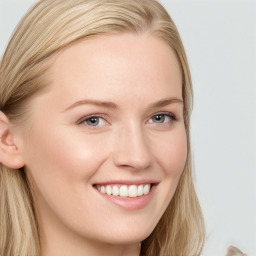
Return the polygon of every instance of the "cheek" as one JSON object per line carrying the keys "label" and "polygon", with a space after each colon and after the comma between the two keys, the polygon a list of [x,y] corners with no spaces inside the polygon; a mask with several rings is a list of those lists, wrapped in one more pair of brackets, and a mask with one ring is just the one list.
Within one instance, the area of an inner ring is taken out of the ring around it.
{"label": "cheek", "polygon": [[185,129],[181,127],[181,129],[174,130],[167,134],[166,133],[158,137],[151,143],[154,154],[157,166],[159,175],[161,175],[161,181],[157,188],[156,192],[156,201],[152,212],[152,216],[154,216],[154,225],[156,225],[166,210],[169,204],[172,199],[175,192],[186,162],[187,154],[187,139]]}
{"label": "cheek", "polygon": [[64,129],[60,128],[57,132],[51,129],[51,133],[44,132],[39,129],[31,133],[30,140],[32,143],[28,146],[29,150],[27,152],[27,158],[29,165],[37,167],[33,170],[44,169],[44,172],[55,172],[56,175],[59,172],[62,176],[66,174],[70,178],[82,175],[86,175],[90,176],[94,168],[91,168],[91,165],[97,166],[101,161],[100,157],[103,153],[96,141],[92,139],[88,138],[84,141],[77,133],[72,134]]}
{"label": "cheek", "polygon": [[[87,212],[81,209],[90,209],[89,200],[84,200],[84,196],[89,190],[90,186],[86,186],[95,174],[105,158],[105,151],[101,149],[102,140],[92,136],[81,136],[81,132],[73,132],[62,127],[58,127],[56,130],[51,127],[44,126],[43,130],[38,128],[31,131],[28,144],[26,146],[26,169],[35,191],[35,195],[40,211],[46,213],[45,209],[51,208],[59,216],[67,222],[72,221],[67,217],[79,212]],[[65,213],[62,209],[66,209]],[[81,219],[77,218],[77,221]]]}
{"label": "cheek", "polygon": [[69,202],[74,208],[81,204],[78,197],[84,189],[86,183],[87,184],[96,172],[104,159],[104,151],[100,150],[100,144],[93,138],[87,138],[86,140],[77,133],[68,131],[64,128],[60,128],[55,130],[51,127],[44,127],[44,130],[40,129],[35,129],[30,133],[29,142],[26,148],[26,162],[25,166],[28,174],[35,188],[36,196],[44,198],[43,200],[58,212],[62,207],[57,208],[56,200],[62,204],[68,203],[69,198],[71,198]]}
{"label": "cheek", "polygon": [[157,153],[155,154],[159,157],[156,157],[158,163],[162,168],[166,177],[166,178],[171,177],[171,179],[179,178],[182,173],[183,170],[186,162],[187,154],[187,140],[185,128],[176,131],[172,133],[167,137],[166,138],[161,145],[161,146],[156,147]]}

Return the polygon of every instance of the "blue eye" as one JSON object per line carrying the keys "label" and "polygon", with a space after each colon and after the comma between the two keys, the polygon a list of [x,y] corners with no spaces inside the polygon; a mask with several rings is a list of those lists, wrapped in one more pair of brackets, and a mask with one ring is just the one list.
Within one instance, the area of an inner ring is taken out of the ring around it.
{"label": "blue eye", "polygon": [[158,114],[154,115],[151,119],[150,117],[149,123],[160,123],[158,124],[166,123],[170,123],[175,120],[175,116],[171,114]]}
{"label": "blue eye", "polygon": [[154,121],[158,123],[164,123],[164,122],[166,118],[166,116],[164,115],[156,115],[152,118],[153,120]]}
{"label": "blue eye", "polygon": [[83,124],[90,127],[96,127],[94,128],[104,126],[106,124],[106,120],[103,118],[99,116],[92,116],[85,118],[78,122],[81,124]]}
{"label": "blue eye", "polygon": [[90,117],[90,118],[85,120],[84,123],[85,121],[87,125],[96,126],[98,125],[100,121],[98,117]]}

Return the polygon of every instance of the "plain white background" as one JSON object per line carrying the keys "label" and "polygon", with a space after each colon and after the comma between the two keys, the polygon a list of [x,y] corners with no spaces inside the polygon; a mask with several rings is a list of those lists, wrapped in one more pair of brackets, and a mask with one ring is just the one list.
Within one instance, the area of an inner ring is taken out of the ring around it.
{"label": "plain white background", "polygon": [[[188,56],[193,80],[195,101],[192,119],[192,144],[195,170],[196,186],[207,224],[207,241],[202,256],[225,256],[227,246],[232,244],[237,246],[249,256],[256,256],[256,120],[256,105],[255,101],[256,93],[256,1],[237,0],[162,0],[161,3],[165,6],[179,29]],[[0,0],[0,55],[2,55],[12,32],[19,20],[35,0]]]}

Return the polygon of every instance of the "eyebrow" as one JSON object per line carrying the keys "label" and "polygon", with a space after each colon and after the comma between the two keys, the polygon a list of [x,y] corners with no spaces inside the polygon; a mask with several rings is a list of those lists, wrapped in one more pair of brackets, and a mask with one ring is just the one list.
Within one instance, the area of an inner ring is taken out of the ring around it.
{"label": "eyebrow", "polygon": [[162,107],[175,103],[179,103],[183,104],[183,100],[178,98],[166,98],[168,99],[164,99],[151,104],[150,104],[149,108],[151,109],[152,108]]}
{"label": "eyebrow", "polygon": [[78,106],[85,105],[92,105],[99,106],[112,109],[117,109],[118,107],[118,105],[112,102],[96,100],[88,99],[82,99],[84,100],[80,100],[74,103],[64,110],[65,111],[69,110]]}
{"label": "eyebrow", "polygon": [[[74,103],[64,110],[65,111],[67,111],[73,108],[83,105],[91,105],[103,107],[111,109],[118,109],[118,105],[117,104],[113,102],[96,100],[90,99],[82,99],[84,100],[80,100]],[[182,103],[183,105],[183,100],[178,98],[167,98],[153,103],[149,105],[149,109],[160,107],[162,107],[175,103]]]}

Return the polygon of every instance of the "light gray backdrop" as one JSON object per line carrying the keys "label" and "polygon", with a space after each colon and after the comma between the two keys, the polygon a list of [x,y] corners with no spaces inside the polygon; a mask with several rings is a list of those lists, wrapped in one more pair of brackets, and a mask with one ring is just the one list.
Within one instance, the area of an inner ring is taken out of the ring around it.
{"label": "light gray backdrop", "polygon": [[[250,256],[256,256],[256,133],[256,105],[255,101],[256,95],[255,89],[256,83],[256,2],[247,0],[196,0],[162,0],[161,3],[166,7],[177,26],[179,30],[186,49],[191,69],[194,87],[195,101],[192,119],[192,144],[196,177],[196,185],[206,221],[208,238],[204,249],[203,256],[224,256],[228,245],[233,244],[239,247]],[[16,24],[34,0],[0,0],[0,55],[2,55],[8,40]]]}

